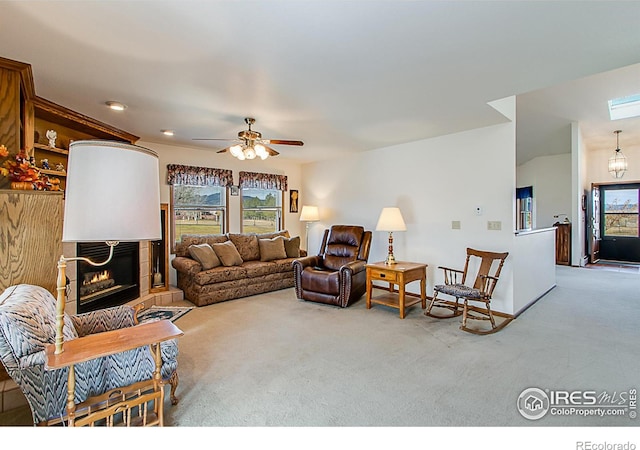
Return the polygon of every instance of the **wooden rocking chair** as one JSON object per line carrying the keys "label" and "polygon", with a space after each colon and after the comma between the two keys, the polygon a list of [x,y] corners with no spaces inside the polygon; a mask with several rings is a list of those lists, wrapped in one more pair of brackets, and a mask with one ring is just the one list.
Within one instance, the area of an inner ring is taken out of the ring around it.
{"label": "wooden rocking chair", "polygon": [[[462,315],[462,323],[459,329],[476,334],[491,334],[503,328],[509,321],[505,321],[497,325],[490,307],[490,302],[508,252],[495,253],[467,248],[467,254],[464,269],[459,270],[441,266],[438,268],[443,269],[445,284],[434,286],[434,295],[425,313],[428,316],[441,319],[454,317]],[[480,260],[477,274],[471,287],[466,284],[471,258]],[[489,320],[492,328],[488,330],[480,330],[467,327],[467,319],[478,320]],[[431,313],[434,307],[449,309],[451,313],[444,315],[438,315]],[[438,294],[445,294],[455,298],[455,302],[438,298]],[[481,302],[481,307],[475,306],[469,302]],[[463,299],[463,305],[460,304],[460,299]],[[490,272],[494,266],[494,271]]]}

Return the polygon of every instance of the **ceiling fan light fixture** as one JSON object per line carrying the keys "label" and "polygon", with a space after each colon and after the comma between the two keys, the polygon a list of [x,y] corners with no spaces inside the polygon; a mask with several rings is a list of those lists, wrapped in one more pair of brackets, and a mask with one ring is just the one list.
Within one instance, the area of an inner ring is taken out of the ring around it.
{"label": "ceiling fan light fixture", "polygon": [[256,156],[256,152],[254,148],[250,146],[245,149],[244,154],[245,158],[250,160],[255,159]]}
{"label": "ceiling fan light fixture", "polygon": [[256,155],[260,157],[263,160],[265,160],[269,155],[266,149],[263,145],[259,144],[258,144],[254,146],[254,147]]}
{"label": "ceiling fan light fixture", "polygon": [[617,130],[614,132],[616,135],[616,142],[617,140],[616,148],[614,154],[609,158],[608,163],[608,171],[615,179],[622,178],[627,170],[628,166],[627,158],[621,151],[619,145],[619,133],[621,133],[621,130]]}
{"label": "ceiling fan light fixture", "polygon": [[237,159],[242,154],[244,158],[243,151],[243,149],[241,145],[232,145],[229,150],[232,156],[236,157]]}
{"label": "ceiling fan light fixture", "polygon": [[[217,153],[223,153],[228,152],[234,157],[240,160],[251,160],[257,157],[264,160],[270,157],[280,155],[277,151],[266,145],[289,145],[300,146],[304,145],[302,141],[296,140],[269,139],[271,140],[262,139],[262,133],[252,130],[251,127],[256,120],[252,118],[245,118],[245,122],[249,129],[238,132],[238,137],[234,140],[240,143],[222,149],[217,151]],[[208,138],[194,138],[194,140],[218,140],[227,141],[232,139]]]}

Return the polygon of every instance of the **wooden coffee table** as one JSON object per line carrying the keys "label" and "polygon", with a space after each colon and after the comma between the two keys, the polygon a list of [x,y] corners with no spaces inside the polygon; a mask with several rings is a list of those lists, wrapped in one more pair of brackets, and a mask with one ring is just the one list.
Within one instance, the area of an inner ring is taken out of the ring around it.
{"label": "wooden coffee table", "polygon": [[[379,262],[366,265],[366,291],[367,299],[366,301],[367,309],[370,309],[372,303],[385,305],[390,307],[399,309],[399,315],[402,320],[405,316],[405,309],[420,302],[421,302],[422,309],[426,309],[426,274],[427,264],[400,261],[392,265],[388,265],[383,262]],[[408,283],[420,280],[420,298],[413,297],[408,300],[406,299],[405,288]],[[383,281],[389,283],[388,292],[373,297],[372,292],[377,286],[372,285],[374,281]],[[395,294],[394,285],[398,285],[398,292]]]}

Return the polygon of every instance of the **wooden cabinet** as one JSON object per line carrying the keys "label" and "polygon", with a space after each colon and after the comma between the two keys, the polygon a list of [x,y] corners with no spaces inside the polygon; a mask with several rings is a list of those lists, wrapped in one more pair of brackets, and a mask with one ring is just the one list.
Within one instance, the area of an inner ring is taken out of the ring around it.
{"label": "wooden cabinet", "polygon": [[18,71],[0,67],[0,145],[4,145],[11,151],[15,153],[20,146],[20,137],[18,124],[20,123],[20,75]]}
{"label": "wooden cabinet", "polygon": [[57,262],[62,253],[63,194],[59,192],[33,191],[0,190],[0,270],[0,292],[12,285],[24,283],[42,286],[56,296]]}
{"label": "wooden cabinet", "polygon": [[571,223],[555,223],[554,226],[556,229],[556,264],[561,265],[571,265]]}

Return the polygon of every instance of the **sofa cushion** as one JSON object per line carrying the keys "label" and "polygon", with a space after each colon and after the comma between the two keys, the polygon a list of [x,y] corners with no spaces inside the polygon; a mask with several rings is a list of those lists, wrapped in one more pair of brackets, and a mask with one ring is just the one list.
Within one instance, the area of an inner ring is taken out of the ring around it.
{"label": "sofa cushion", "polygon": [[197,273],[193,278],[194,284],[202,286],[207,285],[215,285],[224,282],[236,280],[243,280],[248,277],[247,270],[242,266],[238,265],[236,266],[221,266],[208,270]]}
{"label": "sofa cushion", "polygon": [[326,268],[333,270],[339,270],[345,264],[357,260],[361,244],[364,234],[364,228],[357,226],[341,226],[337,225],[332,227],[325,249],[323,261]]}
{"label": "sofa cushion", "polygon": [[301,274],[301,285],[302,289],[314,292],[320,292],[336,296],[340,294],[340,275],[339,271],[328,271],[317,269],[310,267],[305,267]]}
{"label": "sofa cushion", "polygon": [[226,234],[218,235],[205,235],[189,234],[185,234],[181,236],[181,241],[176,244],[175,251],[176,256],[186,257],[190,257],[188,249],[190,245],[196,245],[204,243],[208,243],[210,245],[217,243],[228,241],[228,238]]}
{"label": "sofa cushion", "polygon": [[188,249],[190,256],[201,264],[203,270],[207,270],[216,267],[220,266],[222,264],[220,260],[211,246],[207,242],[202,244],[195,245],[190,245]]}
{"label": "sofa cushion", "polygon": [[228,267],[231,266],[241,265],[243,263],[243,259],[235,246],[232,241],[227,241],[225,242],[213,244],[213,249],[223,265]]}
{"label": "sofa cushion", "polygon": [[271,239],[275,237],[281,236],[285,238],[289,238],[290,236],[288,230],[280,230],[282,231],[255,234],[259,240],[260,239]]}
{"label": "sofa cushion", "polygon": [[258,237],[254,234],[228,233],[228,236],[230,240],[235,246],[243,261],[260,260],[260,250],[258,241]]}
{"label": "sofa cushion", "polygon": [[300,257],[300,238],[301,237],[297,236],[292,238],[287,238],[283,237],[286,254],[287,258],[296,258]]}
{"label": "sofa cushion", "polygon": [[271,261],[277,259],[283,259],[287,258],[287,254],[285,248],[284,238],[280,236],[272,239],[259,239],[260,261],[266,262]]}
{"label": "sofa cushion", "polygon": [[247,279],[259,279],[270,274],[278,272],[278,267],[275,262],[250,261],[245,263],[241,266],[246,270],[246,275]]}

